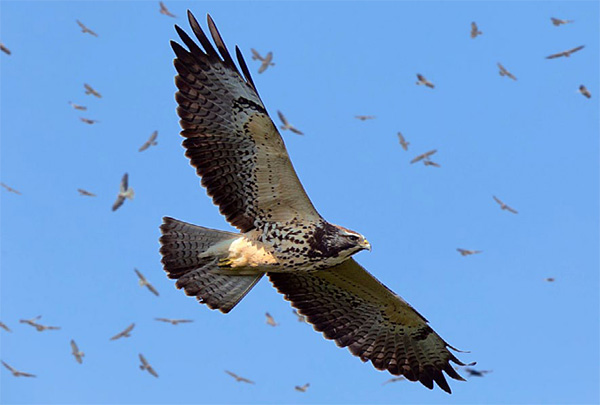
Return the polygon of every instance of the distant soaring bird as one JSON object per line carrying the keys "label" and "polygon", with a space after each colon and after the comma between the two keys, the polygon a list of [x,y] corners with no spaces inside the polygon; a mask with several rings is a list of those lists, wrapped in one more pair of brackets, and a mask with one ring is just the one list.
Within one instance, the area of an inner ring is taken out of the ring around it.
{"label": "distant soaring bird", "polygon": [[73,103],[70,100],[69,103],[73,108],[77,110],[81,110],[83,111],[87,110],[87,107],[85,106],[80,105]]}
{"label": "distant soaring bird", "polygon": [[88,33],[93,36],[98,37],[98,35],[93,31],[86,26],[78,20],[76,20],[77,23],[80,27],[82,31],[83,34]]}
{"label": "distant soaring bird", "polygon": [[153,146],[157,145],[157,141],[156,141],[158,133],[158,131],[154,131],[146,142],[140,147],[138,151],[141,152],[147,149],[151,146]]}
{"label": "distant soaring bird", "polygon": [[545,278],[545,281],[550,282],[554,282],[555,280],[555,278],[553,277],[549,277]]}
{"label": "distant soaring bird", "polygon": [[133,200],[134,196],[134,189],[128,186],[128,173],[125,173],[121,180],[119,194],[118,192],[117,198],[112,207],[112,211],[115,211],[123,205],[125,199]]}
{"label": "distant soaring bird", "polygon": [[468,368],[468,367],[464,369],[471,377],[475,376],[476,377],[483,377],[484,375],[492,372],[492,370],[477,370],[472,368]]}
{"label": "distant soaring bird", "polygon": [[482,35],[482,33],[483,32],[479,31],[477,24],[474,22],[472,22],[471,25],[471,30],[470,35],[472,39],[476,38],[478,35]]}
{"label": "distant soaring bird", "polygon": [[131,323],[126,329],[122,331],[110,338],[110,340],[116,340],[124,337],[126,338],[131,336],[130,332],[132,331],[135,326],[135,323]]}
{"label": "distant soaring bird", "polygon": [[241,71],[236,66],[211,18],[208,23],[216,49],[212,45],[193,16],[188,12],[190,24],[203,49],[178,27],[177,32],[190,51],[174,42],[177,93],[176,97],[186,152],[208,192],[227,220],[242,233],[233,233],[204,228],[167,217],[163,218],[161,244],[162,263],[169,277],[178,280],[176,286],[213,309],[228,313],[266,273],[275,287],[320,332],[365,361],[370,360],[376,368],[420,382],[431,389],[435,383],[446,391],[450,389],[443,372],[455,379],[463,380],[449,363],[463,364],[450,352],[451,348],[409,304],[382,284],[353,259],[353,254],[372,247],[362,234],[328,222],[317,212],[303,188],[293,168],[282,139],[259,97],[247,66],[239,49],[236,54]]}
{"label": "distant soaring bird", "polygon": [[546,59],[552,59],[560,57],[568,57],[572,54],[584,48],[584,45],[582,45],[575,48],[569,49],[571,50],[564,51],[547,56]]}
{"label": "distant soaring bird", "polygon": [[435,87],[433,83],[426,79],[423,75],[419,74],[417,74],[418,81],[415,83],[418,85],[424,85],[432,89]]}
{"label": "distant soaring bird", "polygon": [[269,325],[274,327],[279,325],[279,323],[277,323],[271,315],[268,312],[265,314],[266,318],[266,323]]}
{"label": "distant soaring bird", "polygon": [[1,186],[7,190],[7,191],[18,195],[22,195],[23,194],[19,191],[5,184],[0,182],[0,186]]}
{"label": "distant soaring bird", "polygon": [[499,204],[501,209],[504,210],[506,210],[514,214],[518,214],[518,212],[514,209],[503,202],[495,196],[493,196],[493,199]]}
{"label": "distant soaring bird", "polygon": [[272,61],[273,57],[273,53],[272,52],[268,52],[266,56],[262,57],[259,53],[259,52],[254,49],[251,49],[252,55],[253,53],[252,59],[261,61],[262,63],[258,71],[259,74],[264,72],[269,66],[273,66],[275,65]]}
{"label": "distant soaring bird", "polygon": [[85,355],[85,353],[79,350],[79,349],[75,341],[71,339],[70,343],[72,351],[72,355],[75,357],[76,361],[80,364],[82,364],[82,359]]}
{"label": "distant soaring bird", "polygon": [[193,320],[183,319],[178,319],[160,318],[156,318],[154,319],[161,322],[170,323],[173,325],[177,325],[180,323],[189,323],[193,322]]}
{"label": "distant soaring bird", "polygon": [[469,250],[458,248],[457,247],[457,251],[463,256],[468,256],[470,255],[482,253],[482,251],[478,250]]}
{"label": "distant soaring bird", "polygon": [[157,378],[159,377],[157,373],[154,369],[149,363],[144,356],[143,356],[140,352],[139,357],[141,363],[139,367],[142,371],[145,370],[152,375]]}
{"label": "distant soaring bird", "polygon": [[97,195],[86,190],[80,188],[76,190],[79,192],[80,196],[96,197],[95,196]]}
{"label": "distant soaring bird", "polygon": [[514,75],[507,70],[502,64],[498,62],[497,65],[499,69],[499,75],[508,77],[516,81],[517,79]]}
{"label": "distant soaring bird", "polygon": [[157,290],[150,284],[142,273],[138,270],[134,268],[134,270],[137,275],[139,279],[139,285],[143,287],[147,287],[148,290],[154,294],[154,295],[159,296],[159,294]]}
{"label": "distant soaring bird", "polygon": [[280,126],[280,129],[285,130],[290,130],[290,131],[299,135],[303,135],[303,133],[290,124],[284,115],[279,111],[277,111],[279,117],[282,122],[283,125]]}
{"label": "distant soaring bird", "polygon": [[401,147],[406,151],[408,150],[408,146],[410,143],[406,141],[404,137],[401,132],[398,132],[397,134]]}
{"label": "distant soaring bird", "polygon": [[85,123],[90,125],[100,122],[97,120],[91,119],[80,117],[80,120]]}
{"label": "distant soaring bird", "polygon": [[100,98],[103,96],[88,84],[86,83],[84,83],[85,93],[87,95],[92,95],[98,98]]}
{"label": "distant soaring bird", "polygon": [[42,316],[38,316],[36,317],[31,319],[25,320],[21,320],[18,322],[27,324],[35,328],[38,332],[42,332],[48,330],[59,330],[62,328],[55,326],[48,326],[35,322],[35,321],[40,319],[41,317]]}
{"label": "distant soaring bird", "polygon": [[362,121],[371,120],[376,118],[375,116],[371,115],[356,115],[355,118]]}
{"label": "distant soaring bird", "polygon": [[407,379],[402,376],[401,377],[397,377],[389,379],[383,383],[381,384],[383,385],[387,385],[387,384],[396,382],[400,381],[404,381]]}
{"label": "distant soaring bird", "polygon": [[176,18],[176,15],[172,14],[167,8],[161,0],[159,3],[160,8],[159,13],[171,17]]}
{"label": "distant soaring bird", "polygon": [[437,163],[427,158],[423,160],[423,164],[426,166],[439,167],[437,168],[441,167],[440,164]]}
{"label": "distant soaring bird", "polygon": [[301,386],[295,386],[295,390],[301,392],[306,392],[310,385],[311,384],[307,383]]}
{"label": "distant soaring bird", "polygon": [[11,55],[11,51],[2,43],[0,43],[0,50],[8,55]]}
{"label": "distant soaring bird", "polygon": [[591,94],[587,88],[583,85],[580,85],[579,90],[580,93],[587,98],[591,98]]}
{"label": "distant soaring bird", "polygon": [[573,20],[567,20],[559,19],[552,17],[551,18],[552,24],[556,26],[572,23],[575,21]]}
{"label": "distant soaring bird", "polygon": [[15,369],[5,362],[3,361],[0,362],[16,377],[35,377],[37,376],[29,373],[19,371]]}
{"label": "distant soaring bird", "polygon": [[7,325],[0,321],[0,328],[1,328],[8,332],[12,332],[10,328]]}
{"label": "distant soaring bird", "polygon": [[242,382],[250,384],[255,384],[255,382],[246,378],[240,376],[230,371],[226,370],[225,371],[226,373],[232,377],[238,382]]}
{"label": "distant soaring bird", "polygon": [[437,152],[438,151],[434,149],[419,155],[412,159],[410,162],[412,164],[424,159],[428,159],[431,156]]}

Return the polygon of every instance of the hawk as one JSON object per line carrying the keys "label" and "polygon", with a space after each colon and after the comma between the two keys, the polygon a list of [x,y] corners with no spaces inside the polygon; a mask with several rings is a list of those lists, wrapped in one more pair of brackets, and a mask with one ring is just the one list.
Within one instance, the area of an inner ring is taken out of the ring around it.
{"label": "hawk", "polygon": [[426,319],[401,298],[381,283],[352,258],[354,254],[372,247],[362,234],[328,222],[317,212],[297,177],[280,134],[260,98],[241,52],[236,46],[237,68],[212,19],[208,16],[208,26],[216,49],[189,11],[188,20],[200,46],[179,27],[174,26],[187,49],[171,40],[175,58],[178,112],[186,154],[212,199],[226,218],[240,233],[227,232],[200,227],[168,217],[163,218],[160,241],[163,267],[170,279],[177,279],[176,286],[209,307],[228,314],[265,274],[276,288],[315,328],[365,362],[370,360],[374,367],[421,383],[430,389],[436,384],[446,392],[452,392],[443,373],[457,380],[464,380],[449,363],[464,365],[449,349],[455,349],[433,331]]}
{"label": "hawk", "polygon": [[473,39],[475,39],[478,35],[482,35],[482,33],[478,28],[477,24],[474,22],[472,22],[471,25],[470,37]]}
{"label": "hawk", "polygon": [[511,78],[511,79],[516,81],[517,79],[514,75],[505,68],[502,64],[498,62],[497,65],[499,69],[499,75],[501,76],[505,76]]}
{"label": "hawk", "polygon": [[560,52],[547,56],[546,59],[552,59],[560,57],[570,57],[570,55],[574,53],[579,51],[584,48],[584,45],[583,45],[564,51]]}
{"label": "hawk", "polygon": [[85,353],[80,350],[74,340],[71,340],[70,343],[72,351],[72,355],[75,357],[76,361],[80,364],[82,364],[82,359],[85,355]]}

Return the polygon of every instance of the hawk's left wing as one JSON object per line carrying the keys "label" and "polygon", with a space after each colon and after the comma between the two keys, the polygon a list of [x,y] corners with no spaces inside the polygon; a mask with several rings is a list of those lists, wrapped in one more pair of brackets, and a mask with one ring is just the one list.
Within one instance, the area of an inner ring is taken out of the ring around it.
{"label": "hawk's left wing", "polygon": [[388,371],[394,375],[403,375],[411,381],[419,381],[431,390],[434,382],[447,393],[451,391],[442,371],[457,380],[464,380],[451,366],[450,361],[460,365],[465,365],[449,351],[450,346],[427,324],[427,320],[417,312],[405,301],[382,284],[353,259],[349,259],[341,264],[327,270],[308,273],[268,273],[271,282],[314,327],[318,331],[323,332],[325,338],[334,340],[339,347],[346,347],[363,361],[371,361],[375,368]]}

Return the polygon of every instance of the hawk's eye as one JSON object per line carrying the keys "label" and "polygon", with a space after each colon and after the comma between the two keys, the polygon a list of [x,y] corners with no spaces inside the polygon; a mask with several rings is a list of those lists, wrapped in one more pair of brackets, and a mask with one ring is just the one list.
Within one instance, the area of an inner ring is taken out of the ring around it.
{"label": "hawk's eye", "polygon": [[348,235],[348,238],[353,241],[358,241],[360,238],[358,236],[354,235]]}

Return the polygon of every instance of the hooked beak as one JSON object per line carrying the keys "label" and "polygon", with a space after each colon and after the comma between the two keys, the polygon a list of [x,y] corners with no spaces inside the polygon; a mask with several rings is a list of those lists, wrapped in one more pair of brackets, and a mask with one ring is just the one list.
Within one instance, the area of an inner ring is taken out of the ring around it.
{"label": "hooked beak", "polygon": [[371,244],[365,239],[363,239],[362,246],[363,248],[368,250],[371,251],[372,251]]}

